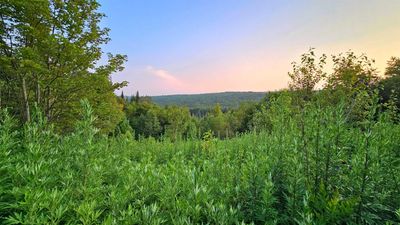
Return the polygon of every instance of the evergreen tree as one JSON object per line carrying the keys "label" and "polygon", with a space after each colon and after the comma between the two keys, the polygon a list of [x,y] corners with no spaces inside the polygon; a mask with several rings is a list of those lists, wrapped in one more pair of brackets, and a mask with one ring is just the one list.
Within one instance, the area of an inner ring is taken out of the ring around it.
{"label": "evergreen tree", "polygon": [[138,104],[140,99],[139,92],[138,90],[136,93],[135,100],[136,104]]}

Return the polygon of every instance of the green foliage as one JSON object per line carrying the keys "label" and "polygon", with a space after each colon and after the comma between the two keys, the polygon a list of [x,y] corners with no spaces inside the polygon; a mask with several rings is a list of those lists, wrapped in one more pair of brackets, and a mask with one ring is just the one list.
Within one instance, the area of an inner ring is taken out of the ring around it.
{"label": "green foliage", "polygon": [[[313,49],[302,55],[300,63],[293,63],[293,71],[289,73],[291,90],[268,94],[260,104],[239,102],[261,98],[265,93],[225,93],[190,96],[155,97],[156,102],[172,98],[175,103],[200,108],[194,117],[190,108],[174,106],[161,107],[151,102],[150,98],[137,95],[134,100],[126,101],[123,93],[119,99],[113,92],[127,83],[111,83],[110,75],[123,69],[126,56],[108,54],[108,63],[98,66],[102,53],[101,46],[108,42],[108,29],[98,26],[104,15],[98,12],[99,2],[90,0],[72,1],[45,0],[35,1],[6,0],[0,3],[0,108],[7,108],[0,112],[0,224],[384,224],[400,223],[400,180],[397,176],[400,172],[400,135],[398,95],[399,59],[394,57],[389,61],[385,79],[381,81],[380,93],[376,88],[378,78],[372,59],[349,52],[333,57],[333,73],[328,75],[323,70],[327,56],[316,57]],[[323,90],[315,91],[324,77],[327,82]],[[12,115],[22,121],[19,128]]]}
{"label": "green foliage", "polygon": [[10,116],[8,110],[2,110],[0,116],[0,220],[10,215],[13,212],[9,209],[8,205],[14,203],[15,199],[14,200],[12,196],[9,191],[13,188],[12,179],[12,175],[11,160],[10,156],[15,150],[18,145],[17,136],[18,134],[15,129],[15,122]]}
{"label": "green foliage", "polygon": [[225,138],[230,136],[230,125],[228,122],[226,115],[223,113],[219,104],[216,104],[212,112],[202,119],[201,123],[202,127],[202,130],[207,131],[212,131],[214,136],[216,136],[221,138]]}
{"label": "green foliage", "polygon": [[222,93],[193,94],[191,95],[176,95],[156,96],[152,96],[151,99],[157,104],[164,106],[170,105],[185,106],[192,110],[208,110],[217,104],[220,104],[222,109],[234,109],[240,106],[240,103],[245,102],[257,102],[265,96],[266,92],[224,92]]}
{"label": "green foliage", "polygon": [[160,137],[162,133],[162,129],[161,125],[160,120],[161,111],[159,107],[149,102],[143,102],[138,104],[134,102],[129,104],[127,108],[126,114],[130,124],[137,138],[140,136],[147,137],[151,136],[154,137]]}
{"label": "green foliage", "polygon": [[173,140],[179,139],[183,137],[187,138],[196,136],[196,123],[195,119],[191,117],[190,113],[188,108],[172,106],[164,108],[164,112],[165,130],[165,135]]}
{"label": "green foliage", "polygon": [[386,77],[379,82],[380,90],[380,96],[382,99],[382,101],[398,108],[400,108],[400,99],[399,101],[400,93],[400,59],[392,56],[391,60],[388,61],[388,65],[385,72]]}
{"label": "green foliage", "polygon": [[128,119],[126,118],[120,122],[117,126],[115,131],[115,135],[117,136],[121,135],[130,136],[132,139],[132,136],[134,132],[132,128],[129,123]]}
{"label": "green foliage", "polygon": [[[132,139],[122,135],[111,137],[99,135],[93,110],[87,100],[81,102],[81,116],[74,133],[59,137],[40,113],[35,113],[30,123],[26,124],[23,130],[15,130],[13,121],[6,111],[2,113],[0,132],[0,173],[0,215],[2,224],[316,224],[370,224],[399,223],[400,179],[395,175],[400,174],[399,153],[400,126],[393,121],[388,112],[380,113],[377,98],[372,99],[359,126],[353,126],[347,122],[345,103],[321,108],[323,97],[304,104],[303,112],[293,108],[293,98],[288,92],[270,100],[266,115],[269,122],[269,131],[260,130],[225,140],[216,139],[212,132],[206,132],[202,139],[176,139],[164,138],[161,142],[151,138]],[[155,110],[152,106],[141,106],[133,105],[133,114],[144,109]],[[166,112],[184,116],[188,111],[175,112],[180,108],[169,108]]]}
{"label": "green foliage", "polygon": [[396,57],[392,57],[388,62],[387,64],[388,64],[386,69],[385,74],[387,77],[391,77],[400,76],[400,58]]}
{"label": "green foliage", "polygon": [[374,66],[375,61],[369,58],[365,55],[357,55],[353,52],[349,51],[349,52],[335,56],[333,56],[334,69],[333,73],[328,76],[327,81],[327,87],[333,89],[341,89],[347,91],[345,92],[353,93],[359,90],[364,90],[369,87],[376,83],[378,79],[376,69]]}
{"label": "green foliage", "polygon": [[76,1],[41,0],[35,1],[6,0],[1,2],[0,12],[1,16],[0,25],[0,91],[1,106],[10,108],[12,114],[24,122],[30,122],[32,107],[36,104],[43,110],[46,118],[55,125],[58,131],[63,132],[72,131],[79,113],[81,99],[88,99],[99,119],[96,123],[102,133],[108,133],[114,130],[116,125],[123,119],[122,107],[117,102],[114,91],[126,85],[126,82],[118,83],[111,83],[110,75],[123,69],[123,64],[126,60],[126,56],[108,54],[108,61],[98,67],[102,54],[101,47],[109,41],[108,33],[110,29],[100,27],[100,22],[104,15],[98,11],[100,4],[96,1],[88,0]]}
{"label": "green foliage", "polygon": [[318,83],[322,81],[326,74],[323,70],[326,63],[327,58],[325,54],[318,58],[315,54],[313,48],[311,48],[308,53],[302,54],[300,63],[292,62],[293,71],[288,73],[291,80],[289,84],[290,90],[296,91],[300,91],[305,98],[310,98],[311,93],[316,87]]}
{"label": "green foliage", "polygon": [[251,122],[254,115],[257,111],[257,105],[253,103],[249,102],[244,102],[240,104],[240,106],[235,110],[233,110],[229,111],[227,115],[230,126],[231,129],[233,133],[243,133],[247,131],[251,128]]}
{"label": "green foliage", "polygon": [[[174,141],[181,139],[187,139],[199,137],[204,133],[211,130],[215,136],[222,138],[229,138],[240,132],[244,132],[248,131],[250,122],[255,110],[255,104],[250,102],[242,103],[238,109],[228,111],[224,113],[218,103],[213,110],[201,118],[191,114],[189,109],[185,107],[171,106],[161,107],[149,101],[142,101],[138,102],[134,101],[129,103],[125,106],[126,117],[135,134],[137,139],[140,137],[153,137],[158,139],[165,138],[169,138]],[[115,131],[118,133],[121,131]]]}

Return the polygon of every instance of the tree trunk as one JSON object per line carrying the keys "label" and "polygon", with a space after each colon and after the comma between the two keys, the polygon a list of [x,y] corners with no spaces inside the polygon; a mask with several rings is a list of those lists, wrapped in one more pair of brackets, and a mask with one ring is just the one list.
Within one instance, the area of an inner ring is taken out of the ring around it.
{"label": "tree trunk", "polygon": [[45,106],[45,110],[46,118],[50,120],[50,105],[51,105],[50,101],[50,97],[51,93],[50,94],[50,89],[49,87],[45,88],[48,89],[44,92],[46,92],[45,101],[44,99],[45,103],[44,101]]}
{"label": "tree trunk", "polygon": [[30,111],[28,99],[27,94],[26,81],[24,77],[22,79],[22,84],[23,100],[23,109],[26,123],[27,122],[31,121],[30,120]]}
{"label": "tree trunk", "polygon": [[36,101],[38,105],[39,107],[40,105],[41,98],[40,91],[40,85],[38,79],[36,82]]}

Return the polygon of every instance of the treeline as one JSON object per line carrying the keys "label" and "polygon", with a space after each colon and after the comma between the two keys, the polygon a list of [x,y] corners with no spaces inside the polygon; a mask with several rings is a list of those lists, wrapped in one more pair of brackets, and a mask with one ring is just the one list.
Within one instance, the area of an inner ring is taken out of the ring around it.
{"label": "treeline", "polygon": [[299,63],[293,63],[293,69],[289,74],[291,81],[289,85],[289,90],[268,93],[260,102],[242,102],[238,108],[222,110],[219,104],[201,113],[190,111],[188,107],[170,106],[163,107],[151,102],[151,98],[137,96],[128,100],[122,96],[120,98],[124,107],[126,119],[118,125],[117,133],[133,132],[136,138],[142,137],[169,138],[175,140],[179,138],[201,138],[207,131],[218,138],[229,138],[241,133],[249,132],[254,130],[258,131],[270,129],[270,121],[266,120],[269,111],[270,99],[285,93],[289,94],[294,98],[293,107],[301,112],[305,105],[313,101],[316,95],[323,96],[324,107],[333,106],[344,100],[348,111],[348,122],[355,125],[363,119],[363,111],[371,101],[372,96],[376,96],[381,103],[385,103],[383,110],[390,107],[399,108],[400,102],[397,97],[400,93],[400,58],[393,57],[389,60],[384,76],[379,76],[378,72],[374,66],[374,61],[363,55],[357,55],[352,52],[332,56],[333,72],[329,74],[325,72],[325,65],[328,59],[326,55],[316,56],[312,48],[310,51],[302,55]]}
{"label": "treeline", "polygon": [[153,102],[162,106],[170,105],[185,106],[189,107],[189,109],[207,110],[213,105],[219,103],[222,109],[231,109],[239,107],[241,102],[258,102],[265,96],[266,92],[223,92],[219,93],[192,94],[175,95],[151,96]]}
{"label": "treeline", "polygon": [[[111,135],[129,132],[136,138],[152,136],[156,138],[167,137],[175,139],[181,138],[198,137],[209,131],[215,136],[223,138],[232,137],[236,134],[268,127],[268,121],[264,121],[271,92],[261,102],[243,103],[236,109],[230,109],[217,105],[212,109],[190,109],[174,106],[160,107],[141,97],[142,101],[129,101],[115,96],[114,91],[126,85],[126,82],[113,83],[110,78],[111,74],[122,70],[127,56],[107,54],[108,61],[104,62],[101,47],[109,41],[108,28],[101,28],[99,24],[104,15],[98,11],[100,5],[95,1],[30,1],[8,0],[1,3],[0,12],[0,107],[8,109],[22,124],[30,121],[33,108],[38,108],[43,111],[47,120],[54,125],[57,131],[64,134],[72,131],[79,117],[79,101],[86,98],[93,108],[97,126],[102,134]],[[396,107],[400,106],[398,98],[399,92],[399,57],[390,59],[384,76],[379,76],[373,61],[364,55],[360,56],[350,52],[333,56],[333,73],[327,74],[324,67],[328,58],[325,54],[319,57],[311,50],[301,56],[300,63],[293,63],[293,69],[289,74],[292,80],[289,91],[297,97],[296,107],[300,107],[312,99],[315,92],[326,92],[326,105],[335,104],[343,97],[348,100],[351,111],[350,116],[355,117],[368,99],[358,93],[365,93],[369,95],[376,90],[382,102],[394,103]]]}
{"label": "treeline", "polygon": [[250,130],[252,121],[252,115],[257,105],[256,103],[248,102],[241,103],[239,109],[223,110],[219,104],[217,104],[209,109],[204,111],[200,116],[195,112],[191,111],[188,107],[176,106],[160,106],[152,102],[150,98],[146,98],[136,97],[129,100],[120,97],[123,103],[126,117],[117,127],[115,134],[125,134],[134,136],[137,139],[141,137],[169,138],[173,140],[182,139],[201,138],[204,133],[209,132],[214,136],[222,138],[233,137],[238,133]]}
{"label": "treeline", "polygon": [[[400,178],[399,152],[400,129],[396,108],[379,103],[379,95],[372,93],[362,108],[350,105],[341,97],[338,104],[326,105],[327,92],[317,92],[298,109],[299,98],[289,91],[270,98],[266,111],[258,116],[266,127],[257,132],[252,132],[229,139],[219,140],[208,133],[200,139],[180,140],[173,141],[167,138],[160,141],[150,138],[135,140],[130,135],[120,135],[113,137],[98,134],[93,111],[87,101],[82,101],[81,115],[74,132],[58,136],[39,112],[20,130],[5,109],[0,115],[0,224],[228,224],[400,224]],[[362,97],[366,97],[365,92],[358,92]]]}

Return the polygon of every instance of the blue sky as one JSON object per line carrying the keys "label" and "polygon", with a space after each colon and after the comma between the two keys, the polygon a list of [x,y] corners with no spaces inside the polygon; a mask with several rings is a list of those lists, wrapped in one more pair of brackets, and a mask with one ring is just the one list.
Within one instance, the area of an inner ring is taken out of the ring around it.
{"label": "blue sky", "polygon": [[122,90],[127,94],[134,94],[138,89],[141,94],[152,95],[182,93],[196,93],[230,91],[264,91],[280,89],[286,87],[288,80],[287,73],[290,69],[290,63],[295,60],[310,47],[315,47],[319,53],[336,54],[351,49],[358,53],[364,53],[377,60],[377,68],[382,70],[390,56],[400,56],[400,1],[396,0],[298,0],[294,1],[276,0],[185,0],[153,0],[133,1],[101,0],[101,11],[108,15],[101,23],[111,29],[110,36],[112,40],[104,49],[105,52],[128,54],[128,60],[125,71],[112,76],[114,81],[128,80],[130,85]]}

